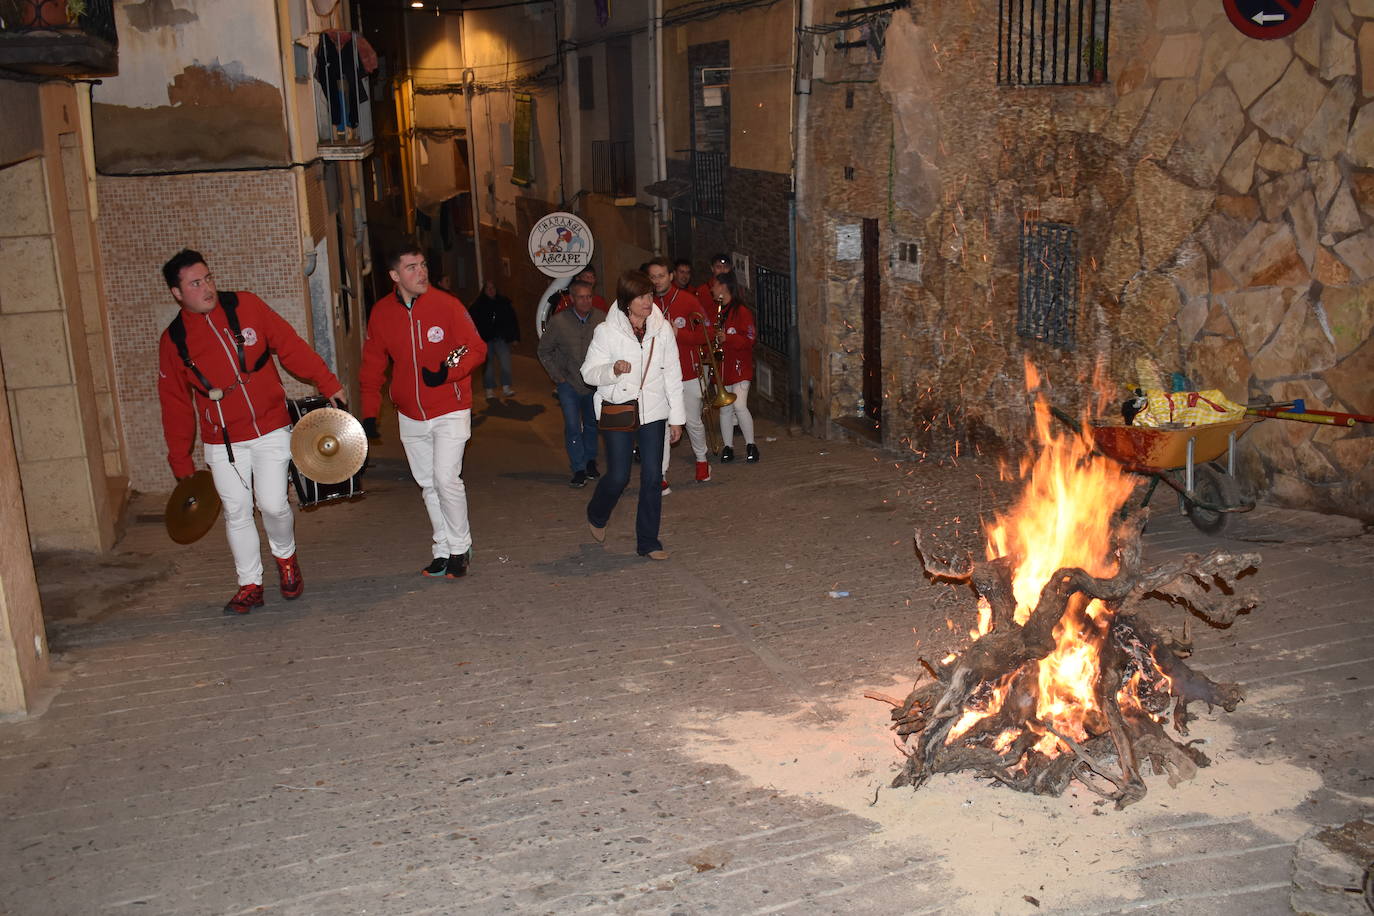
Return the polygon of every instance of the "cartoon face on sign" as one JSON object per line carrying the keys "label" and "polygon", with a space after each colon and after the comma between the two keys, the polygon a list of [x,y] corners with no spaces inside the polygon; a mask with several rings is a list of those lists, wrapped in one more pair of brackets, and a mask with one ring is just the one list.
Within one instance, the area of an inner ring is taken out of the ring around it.
{"label": "cartoon face on sign", "polygon": [[543,273],[552,277],[562,277],[573,276],[590,265],[594,246],[591,232],[581,218],[571,213],[560,212],[551,214],[537,222],[530,232],[527,246],[532,262]]}
{"label": "cartoon face on sign", "polygon": [[429,342],[437,344],[443,341],[444,337],[444,330],[438,326],[431,326],[428,330],[426,335]]}

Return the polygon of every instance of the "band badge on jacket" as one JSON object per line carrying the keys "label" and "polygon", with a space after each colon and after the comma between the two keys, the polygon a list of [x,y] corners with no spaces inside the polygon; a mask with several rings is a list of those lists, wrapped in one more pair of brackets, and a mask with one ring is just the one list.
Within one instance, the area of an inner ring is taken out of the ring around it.
{"label": "band badge on jacket", "polygon": [[685,327],[686,323],[685,318],[679,316],[674,319],[673,323],[676,328],[681,329]]}
{"label": "band badge on jacket", "polygon": [[445,335],[442,327],[438,326],[431,326],[428,330],[426,336],[429,342],[437,344],[443,341]]}
{"label": "band badge on jacket", "polygon": [[258,336],[255,329],[251,327],[246,327],[242,329],[241,334],[245,346],[255,346],[258,342]]}

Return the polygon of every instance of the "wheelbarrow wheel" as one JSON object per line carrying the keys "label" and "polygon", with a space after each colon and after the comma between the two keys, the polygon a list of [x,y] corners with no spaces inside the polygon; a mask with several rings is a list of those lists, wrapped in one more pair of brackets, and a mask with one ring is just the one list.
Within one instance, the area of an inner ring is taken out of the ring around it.
{"label": "wheelbarrow wheel", "polygon": [[1229,518],[1229,513],[1209,509],[1197,503],[1220,507],[1237,506],[1240,502],[1239,489],[1233,477],[1207,464],[1195,467],[1195,502],[1185,497],[1185,511],[1196,528],[1209,535],[1215,535],[1222,531]]}

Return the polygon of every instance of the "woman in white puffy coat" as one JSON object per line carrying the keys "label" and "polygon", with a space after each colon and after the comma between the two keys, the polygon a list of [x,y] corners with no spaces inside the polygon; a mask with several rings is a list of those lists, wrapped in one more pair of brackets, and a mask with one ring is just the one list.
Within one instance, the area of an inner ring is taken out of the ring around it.
{"label": "woman in white puffy coat", "polygon": [[636,520],[637,554],[661,561],[669,558],[660,540],[662,463],[666,423],[671,444],[679,440],[685,420],[679,359],[672,328],[652,301],[653,287],[646,274],[630,270],[619,278],[617,300],[604,322],[597,327],[580,371],[586,383],[597,388],[594,400],[599,418],[603,403],[623,403],[638,398],[640,426],[634,432],[602,430],[608,464],[585,511],[593,538],[603,543],[608,521],[629,480],[633,447],[639,445],[641,474]]}

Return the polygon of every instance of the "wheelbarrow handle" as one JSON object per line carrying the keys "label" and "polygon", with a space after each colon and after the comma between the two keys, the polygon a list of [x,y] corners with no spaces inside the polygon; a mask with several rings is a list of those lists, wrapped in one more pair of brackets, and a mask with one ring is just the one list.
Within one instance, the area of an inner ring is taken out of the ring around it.
{"label": "wheelbarrow handle", "polygon": [[1249,408],[1245,411],[1247,415],[1329,425],[1353,427],[1357,421],[1355,415],[1338,414],[1314,411],[1301,412],[1269,409]]}

